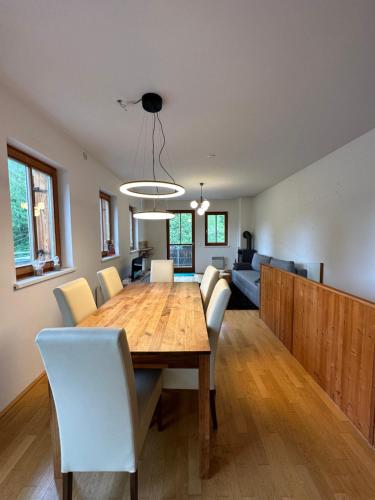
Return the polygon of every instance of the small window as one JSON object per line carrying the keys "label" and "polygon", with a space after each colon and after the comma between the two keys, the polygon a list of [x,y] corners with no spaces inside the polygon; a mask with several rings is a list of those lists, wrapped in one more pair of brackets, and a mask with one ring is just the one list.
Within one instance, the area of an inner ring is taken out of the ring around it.
{"label": "small window", "polygon": [[100,191],[99,195],[100,197],[100,219],[101,241],[101,253],[103,257],[115,254],[115,250],[113,240],[112,215],[112,209],[111,196],[105,193]]}
{"label": "small window", "polygon": [[131,251],[139,249],[138,248],[138,220],[133,217],[133,216],[136,211],[135,207],[129,206],[129,229],[130,245],[130,249]]}
{"label": "small window", "polygon": [[33,275],[34,271],[32,265],[33,261],[39,258],[45,262],[44,271],[53,270],[54,264],[53,259],[58,256],[61,261],[58,201],[57,176],[56,169],[8,145],[8,167],[14,248],[14,257],[17,279]]}
{"label": "small window", "polygon": [[205,212],[205,245],[210,246],[222,246],[228,244],[228,212]]}

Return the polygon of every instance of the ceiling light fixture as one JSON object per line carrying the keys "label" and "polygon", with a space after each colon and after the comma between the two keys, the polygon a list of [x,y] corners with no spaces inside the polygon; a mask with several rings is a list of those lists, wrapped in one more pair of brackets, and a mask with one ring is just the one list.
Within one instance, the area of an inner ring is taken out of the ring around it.
{"label": "ceiling light fixture", "polygon": [[[185,189],[181,186],[174,183],[154,180],[147,180],[143,181],[142,180],[138,181],[132,181],[125,183],[120,186],[120,191],[124,194],[135,197],[150,199],[161,199],[172,198],[180,196],[185,193]],[[147,193],[135,190],[137,188],[141,188],[144,187],[153,187],[158,188],[158,187],[171,190],[171,193],[155,193]]]}
{"label": "ceiling light fixture", "polygon": [[146,211],[140,212],[136,212],[132,215],[135,219],[148,220],[166,220],[171,219],[175,217],[175,214],[167,211],[160,211],[155,209],[155,210]]}
{"label": "ceiling light fixture", "polygon": [[203,187],[204,183],[200,182],[201,189],[200,202],[193,200],[190,204],[191,208],[195,210],[196,208],[197,210],[198,215],[202,216],[208,209],[210,205],[209,201],[205,199],[204,201],[203,196]]}
{"label": "ceiling light fixture", "polygon": [[[158,113],[162,108],[162,97],[154,93],[146,93],[137,101],[125,103],[120,99],[116,102],[126,111],[129,104],[135,104],[142,102],[143,109],[153,115],[152,134],[152,180],[139,180],[123,183],[120,187],[121,192],[129,196],[147,199],[164,199],[177,197],[185,194],[185,189],[180,185],[176,184],[174,179],[164,166],[162,162],[162,154],[165,147],[166,139],[162,123]],[[158,125],[163,141],[158,156],[158,162],[161,168],[171,181],[157,180],[155,170],[155,132]],[[145,214],[155,214],[157,211],[155,206],[153,211],[141,212]]]}

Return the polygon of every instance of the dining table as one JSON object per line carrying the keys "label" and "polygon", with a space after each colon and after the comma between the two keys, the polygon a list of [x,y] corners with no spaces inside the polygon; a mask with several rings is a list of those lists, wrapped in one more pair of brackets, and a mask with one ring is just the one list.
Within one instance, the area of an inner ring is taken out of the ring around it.
{"label": "dining table", "polygon": [[[210,347],[201,295],[198,283],[190,282],[178,282],[174,283],[137,283],[128,285],[117,295],[106,302],[93,313],[77,324],[77,327],[110,327],[123,328],[126,334],[134,368],[162,369],[167,368],[195,368],[199,370],[198,409],[199,471],[201,479],[209,477],[210,469],[210,419],[209,396],[210,364]],[[55,477],[61,476],[60,459],[60,445],[57,419],[52,395],[50,391],[51,423],[51,432],[53,451]]]}

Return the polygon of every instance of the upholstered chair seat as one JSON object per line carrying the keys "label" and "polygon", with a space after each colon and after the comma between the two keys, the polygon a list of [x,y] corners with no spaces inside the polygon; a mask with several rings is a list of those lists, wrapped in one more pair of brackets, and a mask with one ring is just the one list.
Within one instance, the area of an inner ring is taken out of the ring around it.
{"label": "upholstered chair seat", "polygon": [[152,260],[151,263],[150,282],[155,283],[174,282],[174,267],[173,260]]}
{"label": "upholstered chair seat", "polygon": [[200,286],[200,288],[203,304],[205,311],[206,311],[213,291],[215,286],[219,279],[219,270],[211,265],[209,265],[204,272]]}
{"label": "upholstered chair seat", "polygon": [[102,292],[103,298],[105,302],[113,297],[123,290],[123,287],[119,273],[115,267],[110,267],[105,269],[104,269],[97,272],[98,279],[100,287]]}
{"label": "upholstered chair seat", "polygon": [[43,330],[38,335],[36,341],[42,357],[54,399],[59,427],[61,454],[61,470],[63,474],[64,499],[72,499],[72,472],[104,471],[126,471],[131,473],[131,500],[137,499],[137,466],[142,447],[161,394],[161,370],[134,370],[124,330],[112,328],[56,328]]}
{"label": "upholstered chair seat", "polygon": [[64,326],[68,327],[75,326],[82,320],[97,310],[93,295],[86,279],[80,278],[64,284],[54,289],[54,294],[62,315]]}
{"label": "upholstered chair seat", "polygon": [[[216,393],[215,374],[216,352],[217,354],[218,341],[224,315],[231,293],[230,287],[225,279],[220,279],[216,284],[211,297],[206,313],[206,321],[211,351],[210,358],[210,402],[213,425],[216,430],[217,427],[215,400]],[[195,368],[179,369],[168,368],[163,370],[163,389],[191,389],[196,390],[199,388],[198,369]]]}

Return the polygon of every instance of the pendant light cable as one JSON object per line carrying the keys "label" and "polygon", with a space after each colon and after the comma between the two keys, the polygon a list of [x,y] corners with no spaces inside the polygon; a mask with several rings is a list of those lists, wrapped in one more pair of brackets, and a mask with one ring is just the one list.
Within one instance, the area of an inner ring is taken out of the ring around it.
{"label": "pendant light cable", "polygon": [[154,180],[156,180],[155,171],[155,132],[156,118],[154,113],[153,117],[153,121],[152,140],[152,164],[153,176]]}
{"label": "pendant light cable", "polygon": [[160,166],[163,170],[169,177],[175,184],[175,180],[172,176],[167,170],[164,166],[161,159],[162,153],[165,147],[166,143],[166,139],[163,126],[158,113],[156,113],[156,116],[158,120],[160,128],[161,133],[163,138],[163,142],[161,148],[159,152],[159,162]]}
{"label": "pendant light cable", "polygon": [[[151,139],[152,141],[152,180],[136,180],[123,183],[120,187],[120,191],[130,196],[149,199],[151,198],[160,199],[174,198],[182,195],[186,192],[182,185],[176,184],[175,180],[163,163],[163,154],[166,150],[166,137],[162,121],[158,113],[162,107],[162,99],[159,94],[147,93],[142,96],[142,105],[144,110],[153,115]],[[146,149],[146,139],[148,119],[142,121],[142,125],[135,152],[135,164],[138,159],[142,133],[146,130],[144,149],[144,154]],[[169,179],[165,180],[158,180],[156,174],[157,162],[164,173]],[[118,101],[122,108],[126,109],[123,102]],[[158,203],[154,202],[154,211]],[[158,151],[158,160],[155,156]],[[149,188],[153,188],[151,191],[147,192]],[[143,171],[145,167],[145,160],[143,166]],[[164,190],[170,190],[170,192],[164,192]]]}

